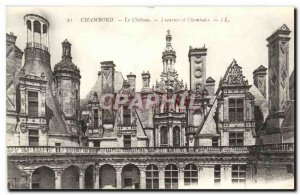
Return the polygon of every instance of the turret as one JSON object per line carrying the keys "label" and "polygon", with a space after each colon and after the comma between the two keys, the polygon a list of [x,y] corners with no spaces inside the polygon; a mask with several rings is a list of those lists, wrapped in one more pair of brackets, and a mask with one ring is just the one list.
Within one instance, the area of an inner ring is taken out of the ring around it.
{"label": "turret", "polygon": [[56,92],[59,102],[60,106],[64,113],[65,118],[68,122],[70,128],[73,132],[77,132],[77,122],[79,121],[80,101],[80,71],[76,65],[72,63],[71,50],[71,44],[66,38],[62,44],[62,59],[59,63],[55,65],[54,70],[55,84],[56,88]]}

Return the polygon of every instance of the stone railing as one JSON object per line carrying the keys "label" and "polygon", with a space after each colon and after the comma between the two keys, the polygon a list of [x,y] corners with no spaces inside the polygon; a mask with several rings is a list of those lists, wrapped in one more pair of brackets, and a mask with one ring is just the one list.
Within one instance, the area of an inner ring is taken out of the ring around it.
{"label": "stone railing", "polygon": [[284,143],[282,144],[270,144],[260,145],[250,146],[249,149],[250,152],[274,152],[289,151],[293,152],[294,150],[294,143]]}
{"label": "stone railing", "polygon": [[88,155],[92,154],[101,155],[116,155],[120,154],[133,155],[140,154],[144,155],[157,154],[163,154],[167,155],[178,154],[247,154],[250,152],[273,151],[294,151],[294,144],[272,144],[270,145],[246,146],[223,146],[215,147],[209,146],[187,147],[145,147],[123,148],[103,148],[81,147],[66,147],[44,146],[7,146],[7,152],[8,156],[20,155],[24,154],[28,155],[33,154],[77,154]]}

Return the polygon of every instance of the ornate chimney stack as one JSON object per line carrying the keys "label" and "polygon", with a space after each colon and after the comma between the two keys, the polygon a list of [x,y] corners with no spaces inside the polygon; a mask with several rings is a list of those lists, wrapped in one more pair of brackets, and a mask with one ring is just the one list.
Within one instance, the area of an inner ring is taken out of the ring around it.
{"label": "ornate chimney stack", "polygon": [[268,73],[269,79],[269,113],[271,114],[275,113],[284,112],[286,107],[286,103],[289,99],[289,42],[290,38],[289,35],[291,32],[288,27],[284,24],[277,30],[267,39],[268,43],[269,59]]}
{"label": "ornate chimney stack", "polygon": [[63,51],[62,56],[62,60],[70,60],[70,61],[72,60],[71,53],[71,43],[69,43],[69,42],[66,38],[63,43],[62,41],[62,46],[63,48],[62,53]]}
{"label": "ornate chimney stack", "polygon": [[289,35],[291,32],[288,27],[284,24],[278,29],[268,38],[267,37],[268,45],[269,60],[268,71],[269,93],[268,97],[269,107],[268,126],[275,128],[281,128],[281,125],[285,116],[285,111],[287,106],[287,102],[289,99],[289,42],[290,38]]}
{"label": "ornate chimney stack", "polygon": [[205,44],[202,48],[192,48],[190,45],[189,51],[188,58],[189,56],[190,70],[190,89],[195,92],[197,91],[202,92],[206,84],[206,62],[207,48],[205,48]]}
{"label": "ornate chimney stack", "polygon": [[143,85],[142,90],[140,91],[144,92],[148,92],[152,91],[150,87],[150,79],[151,77],[149,71],[145,72],[143,71],[141,75],[142,75]]}
{"label": "ornate chimney stack", "polygon": [[134,92],[135,91],[136,85],[136,75],[134,75],[131,71],[129,75],[127,75],[128,84],[130,85],[130,90],[131,88]]}

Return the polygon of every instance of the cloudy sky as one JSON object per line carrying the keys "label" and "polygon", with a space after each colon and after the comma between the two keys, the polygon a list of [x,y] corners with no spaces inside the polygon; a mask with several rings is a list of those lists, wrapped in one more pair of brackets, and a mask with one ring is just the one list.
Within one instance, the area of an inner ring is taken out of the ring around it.
{"label": "cloudy sky", "polygon": [[[137,90],[141,89],[142,84],[141,75],[142,71],[149,71],[151,75],[151,86],[158,80],[162,67],[161,55],[164,48],[166,32],[169,28],[173,37],[172,46],[176,51],[177,57],[175,68],[179,74],[179,79],[183,78],[184,82],[189,82],[189,69],[188,54],[189,46],[196,47],[201,47],[205,44],[208,49],[207,62],[207,77],[210,76],[218,82],[233,59],[236,59],[237,63],[242,66],[244,75],[252,84],[252,72],[260,65],[268,66],[268,54],[266,38],[285,23],[291,29],[290,54],[290,74],[294,67],[294,13],[292,7],[181,7],[51,7],[27,7],[7,7],[6,32],[13,32],[17,37],[17,44],[23,51],[25,47],[26,39],[23,16],[28,13],[37,13],[48,19],[50,23],[50,43],[51,63],[52,69],[61,59],[61,42],[67,38],[72,44],[72,52],[73,62],[81,69],[81,98],[85,97],[98,77],[97,73],[100,69],[100,62],[113,60],[116,65],[116,70],[121,71],[124,77],[131,72],[137,74]],[[83,18],[99,18],[110,17],[114,18],[114,22],[82,22]],[[125,22],[125,17],[129,19],[135,18],[144,20],[148,19],[152,22]],[[167,19],[179,19],[179,22],[161,22],[162,18]],[[188,22],[188,18],[201,19],[203,22]],[[227,22],[220,21],[226,17]]]}

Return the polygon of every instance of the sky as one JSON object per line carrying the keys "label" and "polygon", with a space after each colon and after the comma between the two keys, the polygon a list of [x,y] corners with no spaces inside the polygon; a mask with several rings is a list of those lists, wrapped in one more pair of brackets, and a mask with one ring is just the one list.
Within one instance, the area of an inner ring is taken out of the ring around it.
{"label": "sky", "polygon": [[[163,68],[161,56],[166,44],[165,37],[168,29],[173,37],[172,44],[177,56],[175,68],[179,74],[179,78],[189,85],[189,65],[188,56],[189,46],[196,47],[203,47],[203,44],[208,49],[206,63],[207,78],[210,76],[218,82],[234,58],[242,68],[243,73],[249,83],[253,83],[253,71],[261,65],[268,67],[268,52],[266,39],[277,29],[285,23],[291,31],[290,50],[290,74],[294,68],[294,12],[293,7],[201,7],[194,6],[154,7],[59,7],[52,6],[36,7],[25,6],[21,7],[14,7],[8,6],[6,10],[6,33],[13,32],[17,37],[17,45],[21,50],[25,49],[26,40],[25,27],[23,19],[25,14],[34,13],[41,15],[50,22],[50,49],[52,69],[61,59],[62,52],[61,43],[67,38],[72,45],[72,51],[73,63],[77,65],[81,72],[81,98],[85,98],[97,79],[101,61],[114,61],[116,71],[122,72],[124,78],[131,72],[137,75],[136,86],[137,90],[141,90],[142,84],[141,72],[149,71],[151,75],[150,87],[154,84],[156,80],[160,80],[160,74]],[[87,18],[101,18],[103,17],[113,18],[114,22],[81,22]],[[125,17],[128,19],[151,20],[151,22],[125,22]],[[187,22],[189,18],[197,19],[201,18],[202,22]],[[173,19],[178,19],[177,22],[165,22]],[[226,19],[227,22],[221,22],[221,18]]]}

